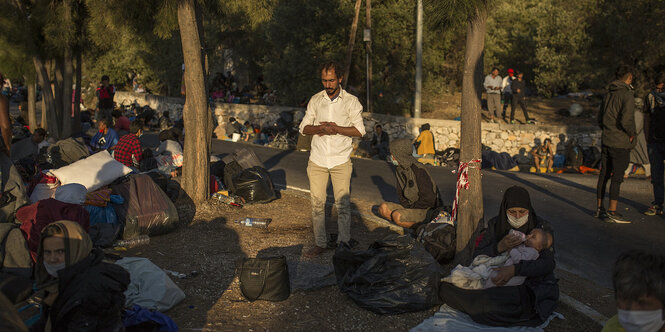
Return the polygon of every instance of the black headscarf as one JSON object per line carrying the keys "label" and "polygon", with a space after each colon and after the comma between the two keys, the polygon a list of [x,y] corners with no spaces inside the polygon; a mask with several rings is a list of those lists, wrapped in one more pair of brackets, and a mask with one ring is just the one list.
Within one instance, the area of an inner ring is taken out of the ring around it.
{"label": "black headscarf", "polygon": [[534,228],[537,226],[537,216],[531,204],[529,194],[527,190],[520,186],[512,186],[505,191],[498,215],[498,219],[495,228],[495,234],[497,243],[507,235],[509,231],[513,228],[508,221],[507,215],[507,210],[510,208],[518,207],[526,209],[529,211],[529,217],[527,222],[516,230],[521,232],[527,234]]}

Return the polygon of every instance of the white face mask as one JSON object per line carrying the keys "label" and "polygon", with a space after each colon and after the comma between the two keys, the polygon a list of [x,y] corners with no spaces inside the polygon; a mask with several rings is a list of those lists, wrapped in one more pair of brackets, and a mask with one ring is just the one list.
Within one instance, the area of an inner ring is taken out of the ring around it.
{"label": "white face mask", "polygon": [[57,272],[62,269],[65,268],[66,265],[63,261],[63,263],[51,265],[44,261],[44,263],[43,263],[49,275],[50,274],[52,276],[57,278],[58,276]]}
{"label": "white face mask", "polygon": [[528,212],[523,216],[519,218],[517,218],[506,212],[509,224],[514,228],[518,228],[524,225],[528,220],[529,216]]}
{"label": "white face mask", "polygon": [[660,330],[665,323],[665,319],[663,319],[663,309],[651,310],[634,310],[636,311],[618,309],[618,320],[622,327],[628,332],[656,332]]}

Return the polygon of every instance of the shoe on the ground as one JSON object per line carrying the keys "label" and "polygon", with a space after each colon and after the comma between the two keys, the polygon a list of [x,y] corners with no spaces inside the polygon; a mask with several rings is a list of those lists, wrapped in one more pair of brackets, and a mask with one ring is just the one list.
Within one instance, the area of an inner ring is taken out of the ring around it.
{"label": "shoe on the ground", "polygon": [[327,250],[329,250],[327,248],[323,248],[316,245],[314,246],[306,252],[305,252],[304,256],[308,258],[315,258],[319,256]]}
{"label": "shoe on the ground", "polygon": [[510,122],[511,124],[515,124],[516,123],[515,120],[511,120]]}
{"label": "shoe on the ground", "polygon": [[627,224],[632,222],[619,213],[615,211],[607,211],[606,216],[606,221],[619,224]]}
{"label": "shoe on the ground", "polygon": [[531,119],[527,121],[527,124],[535,124],[533,125],[537,124],[537,121],[533,119]]}
{"label": "shoe on the ground", "polygon": [[604,207],[598,207],[594,214],[595,219],[596,218],[603,218],[607,217],[607,213]]}
{"label": "shoe on the ground", "polygon": [[652,205],[650,208],[643,213],[648,216],[663,215],[663,210],[662,206],[656,205]]}

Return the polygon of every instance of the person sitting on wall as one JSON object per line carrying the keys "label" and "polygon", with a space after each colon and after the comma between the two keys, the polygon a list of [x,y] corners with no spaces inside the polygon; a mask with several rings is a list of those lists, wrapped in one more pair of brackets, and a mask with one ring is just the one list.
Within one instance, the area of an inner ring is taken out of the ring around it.
{"label": "person sitting on wall", "polygon": [[371,146],[373,154],[378,156],[379,159],[385,160],[389,154],[389,135],[383,130],[381,125],[377,124],[375,127],[375,131],[371,142]]}
{"label": "person sitting on wall", "polygon": [[412,146],[410,140],[406,139],[397,139],[390,144],[390,160],[395,166],[396,186],[399,196],[400,204],[389,202],[383,202],[379,207],[379,214],[384,218],[402,227],[409,228],[423,221],[426,217],[428,210],[442,206],[438,188],[431,176],[423,164],[417,161],[412,155]]}

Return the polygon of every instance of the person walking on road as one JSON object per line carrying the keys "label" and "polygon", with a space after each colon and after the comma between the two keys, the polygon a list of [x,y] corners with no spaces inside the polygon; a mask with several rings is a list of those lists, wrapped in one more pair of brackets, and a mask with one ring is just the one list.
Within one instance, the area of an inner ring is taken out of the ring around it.
{"label": "person walking on road", "polygon": [[650,216],[663,214],[664,191],[665,191],[664,181],[665,143],[665,132],[663,127],[665,124],[665,74],[661,74],[656,83],[656,88],[647,95],[644,114],[645,118],[644,125],[644,132],[646,136],[648,156],[651,167],[651,182],[653,187],[654,199],[651,207],[643,213]]}
{"label": "person walking on road", "polygon": [[[631,222],[617,211],[617,207],[621,184],[623,180],[624,171],[628,165],[631,151],[636,133],[636,128],[634,118],[635,103],[632,84],[634,70],[627,66],[620,66],[615,73],[615,80],[609,84],[608,91],[601,104],[598,120],[602,133],[601,171],[598,178],[597,189],[597,208],[594,216],[615,223],[629,223]],[[603,202],[607,183],[611,179],[609,194],[609,208],[605,210]]]}
{"label": "person walking on road", "polygon": [[496,122],[495,117],[497,117],[500,110],[502,110],[501,101],[502,78],[498,75],[499,73],[499,68],[494,67],[489,75],[486,76],[483,85],[486,90],[487,96],[487,104],[488,110],[490,117],[491,122]]}
{"label": "person walking on road", "polygon": [[353,246],[354,242],[350,236],[350,182],[353,169],[350,157],[353,149],[352,144],[352,137],[364,137],[365,131],[362,115],[362,106],[356,97],[349,93],[341,87],[343,69],[337,64],[333,62],[328,62],[323,65],[320,72],[324,90],[311,97],[304,117],[299,127],[300,134],[312,135],[311,148],[307,171],[309,180],[312,210],[312,222],[315,241],[315,245],[304,254],[308,257],[316,257],[322,254],[328,247],[328,240],[325,224],[325,207],[329,177],[332,183],[337,212],[338,233],[337,242]]}

